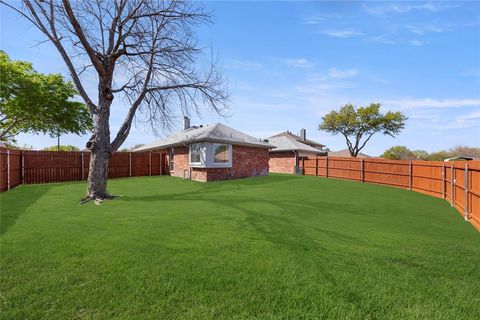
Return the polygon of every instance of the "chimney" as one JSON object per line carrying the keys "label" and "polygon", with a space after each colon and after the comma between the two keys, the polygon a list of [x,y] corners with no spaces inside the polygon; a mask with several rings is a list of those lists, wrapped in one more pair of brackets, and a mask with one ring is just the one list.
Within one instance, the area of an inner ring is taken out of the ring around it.
{"label": "chimney", "polygon": [[183,123],[183,130],[185,130],[189,128],[190,128],[190,118],[186,116],[184,116]]}
{"label": "chimney", "polygon": [[304,142],[306,139],[306,129],[302,128],[300,131],[300,136]]}

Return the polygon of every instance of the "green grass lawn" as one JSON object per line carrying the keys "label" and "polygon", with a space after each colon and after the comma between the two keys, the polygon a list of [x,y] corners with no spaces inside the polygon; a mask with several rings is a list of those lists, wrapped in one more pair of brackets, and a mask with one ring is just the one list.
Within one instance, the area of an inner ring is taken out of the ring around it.
{"label": "green grass lawn", "polygon": [[443,200],[404,190],[373,185],[311,177],[274,175],[267,177],[210,183],[200,183],[168,177],[152,177],[109,181],[110,193],[124,196],[97,206],[92,203],[78,205],[85,188],[85,183],[72,183],[22,186],[1,195],[1,319],[364,319],[478,319],[480,312],[480,234]]}

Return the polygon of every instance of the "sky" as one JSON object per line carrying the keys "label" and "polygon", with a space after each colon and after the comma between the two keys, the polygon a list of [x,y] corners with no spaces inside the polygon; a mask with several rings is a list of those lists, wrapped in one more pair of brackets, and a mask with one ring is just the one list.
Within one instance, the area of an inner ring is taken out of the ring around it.
{"label": "sky", "polygon": [[[309,138],[324,144],[332,150],[345,149],[344,137],[317,130],[325,114],[348,103],[361,106],[374,102],[382,103],[382,111],[402,111],[408,118],[405,129],[395,138],[377,133],[362,152],[374,156],[395,145],[404,145],[413,150],[422,149],[430,152],[459,145],[480,147],[480,2],[378,2],[262,1],[258,2],[208,1],[202,4],[214,15],[213,24],[199,27],[197,37],[206,54],[213,52],[226,77],[231,98],[227,117],[219,116],[205,108],[200,116],[194,115],[191,122],[195,125],[220,122],[259,138],[265,138],[286,130],[296,133],[305,128]],[[0,6],[0,46],[12,59],[30,61],[37,71],[45,73],[63,73],[68,80],[68,73],[59,55],[50,43],[36,44],[44,38],[37,30],[4,6]],[[170,133],[164,132],[157,136],[139,120],[135,125],[122,148],[152,141]],[[56,140],[44,135],[22,134],[17,137],[18,144],[40,148],[56,145]],[[114,101],[111,114],[111,131],[116,133],[128,109],[122,101]],[[61,144],[71,144],[83,148],[89,136],[63,135]],[[178,114],[172,130],[180,130],[182,114]],[[87,90],[95,90],[95,84],[92,80]]]}

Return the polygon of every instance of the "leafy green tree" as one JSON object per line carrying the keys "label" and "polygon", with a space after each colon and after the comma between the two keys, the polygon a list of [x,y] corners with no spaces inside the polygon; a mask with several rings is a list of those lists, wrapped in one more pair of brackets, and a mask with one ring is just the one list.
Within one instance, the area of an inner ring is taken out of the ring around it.
{"label": "leafy green tree", "polygon": [[427,160],[434,161],[442,161],[446,159],[451,157],[449,153],[447,151],[443,150],[439,151],[430,153]]}
{"label": "leafy green tree", "polygon": [[5,52],[0,51],[0,141],[12,140],[20,133],[39,133],[48,134],[53,137],[66,133],[84,134],[92,129],[92,121],[87,108],[82,103],[68,100],[78,94],[72,82],[65,82],[62,76],[58,74],[42,74],[35,71],[30,63],[21,61],[12,61]]}
{"label": "leafy green tree", "polygon": [[400,112],[393,112],[389,111],[383,114],[380,111],[380,103],[373,103],[366,107],[356,107],[351,104],[347,104],[338,111],[332,111],[323,117],[318,129],[326,131],[332,134],[340,134],[344,136],[349,150],[352,157],[356,157],[375,133],[380,132],[385,135],[389,135],[393,137],[398,134],[404,127],[407,117]]}
{"label": "leafy green tree", "polygon": [[411,159],[415,157],[412,151],[406,147],[404,146],[393,146],[385,151],[381,156],[383,158],[393,160],[404,160]]}
{"label": "leafy green tree", "polygon": [[54,146],[48,147],[43,149],[43,150],[48,151],[79,151],[81,150],[77,147],[72,145],[59,145],[61,146],[56,145]]}

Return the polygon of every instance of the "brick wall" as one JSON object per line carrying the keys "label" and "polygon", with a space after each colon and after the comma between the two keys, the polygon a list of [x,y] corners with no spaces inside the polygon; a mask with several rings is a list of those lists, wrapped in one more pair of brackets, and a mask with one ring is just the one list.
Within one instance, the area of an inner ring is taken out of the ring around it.
{"label": "brick wall", "polygon": [[269,172],[276,173],[283,173],[292,174],[294,173],[295,159],[295,154],[290,151],[288,152],[271,152],[269,160]]}
{"label": "brick wall", "polygon": [[[222,180],[248,177],[253,176],[263,176],[268,175],[269,169],[268,171],[269,154],[268,149],[250,147],[238,146],[234,145],[232,148],[232,167],[228,168],[191,168],[191,179],[199,181],[207,181]],[[189,178],[190,172],[188,156],[189,152],[187,147],[177,147],[174,151],[174,169],[169,173],[173,176],[184,178]]]}
{"label": "brick wall", "polygon": [[268,168],[269,154],[268,149],[239,146],[234,145],[232,151],[232,168],[192,168],[192,180],[209,181],[243,178],[254,176],[263,176],[268,175],[269,170]]}
{"label": "brick wall", "polygon": [[188,147],[175,147],[174,150],[174,169],[170,171],[170,175],[173,176],[183,178],[189,178],[190,173],[189,170],[189,151]]}

